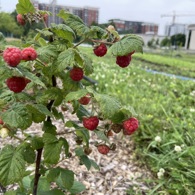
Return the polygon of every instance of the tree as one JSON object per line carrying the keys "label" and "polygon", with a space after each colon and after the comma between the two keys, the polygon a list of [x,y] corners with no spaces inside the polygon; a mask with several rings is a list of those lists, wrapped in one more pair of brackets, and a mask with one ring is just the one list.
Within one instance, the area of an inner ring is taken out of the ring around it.
{"label": "tree", "polygon": [[178,46],[182,46],[182,48],[185,44],[186,38],[185,34],[184,34],[178,33],[180,34],[172,35],[171,38],[171,44],[177,47]]}
{"label": "tree", "polygon": [[13,37],[17,37],[17,38],[21,36],[23,32],[23,29],[18,26],[14,19],[9,13],[1,12],[0,15],[0,32],[1,32],[5,35],[3,36],[10,37],[8,36]]}
{"label": "tree", "polygon": [[160,46],[163,47],[169,47],[171,44],[171,40],[167,37],[166,37],[160,42]]}

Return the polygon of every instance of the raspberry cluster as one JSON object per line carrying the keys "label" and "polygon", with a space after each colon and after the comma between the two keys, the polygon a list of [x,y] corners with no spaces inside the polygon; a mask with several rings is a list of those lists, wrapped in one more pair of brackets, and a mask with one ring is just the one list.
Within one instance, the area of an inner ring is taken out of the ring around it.
{"label": "raspberry cluster", "polygon": [[20,62],[22,60],[28,61],[35,60],[37,58],[37,54],[35,49],[31,47],[28,47],[24,49],[21,51],[19,48],[15,47],[9,47],[5,49],[3,53],[3,58],[6,63],[10,66],[12,67],[16,67]]}

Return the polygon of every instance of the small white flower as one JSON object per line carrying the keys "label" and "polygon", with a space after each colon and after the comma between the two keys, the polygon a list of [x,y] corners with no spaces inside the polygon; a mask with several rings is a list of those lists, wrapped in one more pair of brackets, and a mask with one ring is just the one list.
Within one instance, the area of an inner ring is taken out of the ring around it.
{"label": "small white flower", "polygon": [[164,175],[164,173],[163,172],[159,172],[158,171],[157,176],[159,179],[163,177]]}
{"label": "small white flower", "polygon": [[175,151],[177,152],[181,152],[182,150],[180,146],[176,145],[174,148]]}
{"label": "small white flower", "polygon": [[161,169],[160,167],[159,172],[164,173],[165,173],[165,171],[162,167]]}
{"label": "small white flower", "polygon": [[9,136],[9,130],[7,128],[3,128],[1,129],[0,130],[0,137],[5,138]]}
{"label": "small white flower", "polygon": [[190,112],[195,112],[195,109],[194,108],[190,108]]}
{"label": "small white flower", "polygon": [[156,142],[161,142],[162,141],[160,136],[156,136],[155,139]]}

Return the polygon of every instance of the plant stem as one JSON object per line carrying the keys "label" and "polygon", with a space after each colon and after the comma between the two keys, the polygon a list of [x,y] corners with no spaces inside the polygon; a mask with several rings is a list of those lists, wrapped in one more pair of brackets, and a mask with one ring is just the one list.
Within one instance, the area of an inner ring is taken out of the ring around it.
{"label": "plant stem", "polygon": [[37,195],[37,192],[39,179],[41,175],[39,172],[41,161],[42,152],[43,148],[39,149],[37,151],[36,163],[35,176],[33,190],[33,195]]}
{"label": "plant stem", "polygon": [[[37,195],[37,192],[39,179],[41,175],[39,171],[40,169],[41,160],[43,148],[39,148],[41,149],[37,149],[36,165],[35,174],[34,184],[33,189],[33,195]],[[57,85],[56,78],[53,74],[52,79],[52,86],[55,87]],[[54,100],[50,100],[50,101],[47,106],[48,110],[51,111],[52,106],[54,102]],[[47,121],[51,121],[51,119],[49,115],[47,118]]]}
{"label": "plant stem", "polygon": [[84,39],[82,40],[75,45],[74,46],[73,48],[75,48],[84,42],[85,42],[86,39]]}

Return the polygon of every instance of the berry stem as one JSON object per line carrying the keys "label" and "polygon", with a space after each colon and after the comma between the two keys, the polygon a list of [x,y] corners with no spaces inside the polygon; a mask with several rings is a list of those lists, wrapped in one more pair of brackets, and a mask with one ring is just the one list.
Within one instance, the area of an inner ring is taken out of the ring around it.
{"label": "berry stem", "polygon": [[114,44],[115,43],[104,41],[98,40],[90,39],[90,41],[94,42],[107,44],[110,45]]}
{"label": "berry stem", "polygon": [[85,39],[82,40],[72,47],[75,48],[87,40]]}

